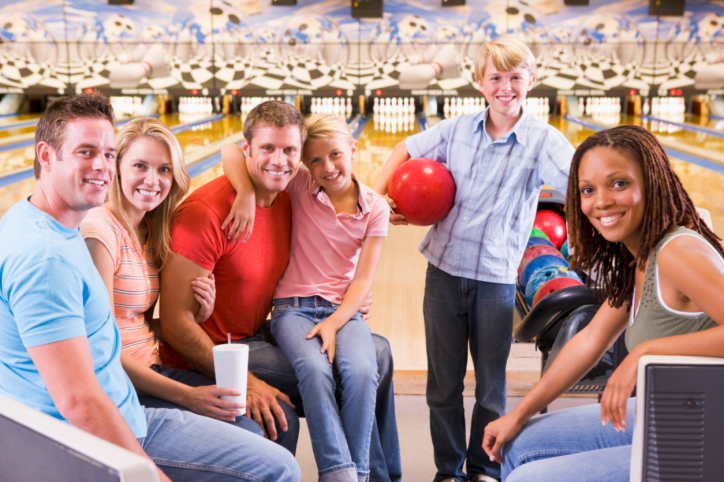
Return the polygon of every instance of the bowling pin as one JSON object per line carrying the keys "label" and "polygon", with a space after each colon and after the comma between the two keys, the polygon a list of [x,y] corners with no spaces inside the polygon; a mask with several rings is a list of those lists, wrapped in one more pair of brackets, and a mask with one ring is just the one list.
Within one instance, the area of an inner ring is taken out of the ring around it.
{"label": "bowling pin", "polygon": [[445,119],[450,117],[450,107],[449,98],[445,96],[444,101],[443,111]]}
{"label": "bowling pin", "polygon": [[373,113],[378,114],[379,112],[379,98],[377,97],[375,97],[373,101]]}
{"label": "bowling pin", "polygon": [[643,115],[648,115],[650,111],[650,108],[648,98],[646,98],[643,105],[642,110]]}

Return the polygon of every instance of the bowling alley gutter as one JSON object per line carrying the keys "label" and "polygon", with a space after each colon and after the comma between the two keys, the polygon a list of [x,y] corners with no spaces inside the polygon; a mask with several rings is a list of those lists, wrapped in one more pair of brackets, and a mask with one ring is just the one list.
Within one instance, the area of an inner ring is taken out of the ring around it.
{"label": "bowling alley gutter", "polygon": [[[674,142],[658,135],[654,134],[661,144],[669,157],[675,158],[713,171],[724,175],[724,163],[717,159],[710,157],[711,153],[707,149],[690,146],[685,146],[680,143]],[[592,130],[599,131],[610,128],[610,127],[569,115],[565,115],[564,119],[571,122],[579,124]],[[662,122],[669,123],[685,129],[691,130],[702,131],[702,128],[693,129],[695,126],[662,120],[646,116],[641,117],[650,120],[656,120]],[[717,133],[716,137],[724,137],[723,133]],[[706,128],[707,134],[713,135],[711,131]]]}

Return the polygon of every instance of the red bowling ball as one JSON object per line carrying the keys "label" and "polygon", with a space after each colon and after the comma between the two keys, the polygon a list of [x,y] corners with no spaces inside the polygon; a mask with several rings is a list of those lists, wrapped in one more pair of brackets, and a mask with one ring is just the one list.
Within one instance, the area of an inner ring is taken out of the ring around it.
{"label": "red bowling ball", "polygon": [[435,224],[443,219],[451,209],[455,198],[455,186],[451,173],[441,164],[431,159],[419,158],[407,161],[398,168],[393,175],[388,185],[388,194],[395,202],[397,206],[395,212],[403,215],[410,224],[424,226]]}
{"label": "red bowling ball", "polygon": [[560,249],[566,239],[567,235],[566,225],[564,219],[556,212],[548,210],[539,210],[535,216],[534,227],[544,232],[548,237],[551,242],[555,245],[557,249]]}

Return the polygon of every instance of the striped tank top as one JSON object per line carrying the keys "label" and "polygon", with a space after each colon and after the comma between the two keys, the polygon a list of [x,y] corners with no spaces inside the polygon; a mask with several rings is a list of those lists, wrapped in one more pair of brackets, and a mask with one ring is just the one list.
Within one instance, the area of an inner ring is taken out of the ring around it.
{"label": "striped tank top", "polygon": [[715,248],[703,237],[694,231],[684,227],[678,227],[668,232],[658,244],[653,251],[648,262],[639,303],[635,311],[635,289],[634,292],[628,327],[625,334],[626,349],[630,352],[639,344],[649,340],[702,331],[719,325],[704,312],[683,312],[671,309],[664,302],[661,293],[659,281],[657,259],[659,253],[668,242],[679,236],[693,236],[702,240],[716,252]]}
{"label": "striped tank top", "polygon": [[158,270],[153,258],[153,250],[148,244],[140,248],[111,212],[110,207],[107,203],[102,206],[91,210],[82,222],[81,231],[84,239],[92,238],[101,242],[109,252],[114,264],[113,289],[114,305],[114,316],[121,334],[122,351],[132,356],[148,366],[160,363],[158,344],[145,318],[145,313],[156,302],[159,292],[159,281]]}

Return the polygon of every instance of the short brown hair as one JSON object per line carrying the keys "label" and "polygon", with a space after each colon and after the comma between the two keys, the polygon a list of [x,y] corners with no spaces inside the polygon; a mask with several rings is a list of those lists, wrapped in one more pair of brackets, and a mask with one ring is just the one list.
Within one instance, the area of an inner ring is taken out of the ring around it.
{"label": "short brown hair", "polygon": [[497,71],[502,72],[509,72],[520,66],[524,67],[533,77],[537,77],[537,67],[535,57],[529,48],[520,40],[514,37],[505,35],[497,38],[483,44],[475,60],[475,75],[477,80],[482,82],[483,80],[487,59],[490,58]]}
{"label": "short brown hair", "polygon": [[37,146],[39,142],[47,142],[57,153],[61,150],[64,140],[65,125],[69,121],[79,118],[88,118],[107,119],[113,126],[115,122],[113,109],[108,99],[100,94],[85,94],[60,99],[50,104],[38,122],[35,134],[35,144],[36,150],[34,164],[34,174],[36,179],[40,178],[41,169],[37,154]]}
{"label": "short brown hair", "polygon": [[269,100],[259,104],[250,111],[246,118],[243,128],[244,137],[251,146],[252,139],[258,128],[263,126],[278,127],[284,127],[288,125],[298,125],[300,130],[301,144],[303,145],[306,139],[306,131],[303,118],[300,112],[293,106],[286,102],[274,100]]}

